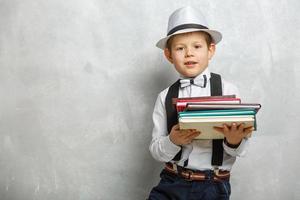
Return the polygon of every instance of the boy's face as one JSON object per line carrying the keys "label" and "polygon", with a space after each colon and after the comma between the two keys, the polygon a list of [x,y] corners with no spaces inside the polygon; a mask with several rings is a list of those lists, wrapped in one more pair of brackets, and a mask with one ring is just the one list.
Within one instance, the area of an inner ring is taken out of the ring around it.
{"label": "boy's face", "polygon": [[186,77],[191,77],[189,78],[195,77],[203,72],[206,68],[215,51],[215,46],[216,45],[212,44],[208,47],[203,33],[199,32],[192,32],[188,33],[180,34],[173,36],[171,43],[170,49],[166,48],[164,51],[166,58],[174,65],[177,72]]}

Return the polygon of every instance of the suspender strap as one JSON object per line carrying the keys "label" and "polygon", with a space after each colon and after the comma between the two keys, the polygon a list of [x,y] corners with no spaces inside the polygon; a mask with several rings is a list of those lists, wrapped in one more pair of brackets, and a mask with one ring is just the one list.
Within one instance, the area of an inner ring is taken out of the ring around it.
{"label": "suspender strap", "polygon": [[[223,145],[223,139],[214,139],[212,142],[212,158],[211,162],[212,166],[222,166],[223,160],[223,150],[224,152]],[[211,84],[211,96],[221,96],[222,94],[222,87],[221,76],[217,74],[213,73],[211,73],[210,86]]]}
{"label": "suspender strap", "polygon": [[[178,123],[178,119],[177,112],[175,108],[172,103],[172,98],[177,98],[178,96],[179,88],[180,84],[180,80],[177,80],[174,84],[170,86],[165,100],[165,104],[167,116],[167,125],[168,133],[170,133],[173,126],[177,124]],[[211,164],[214,166],[221,166],[223,162],[223,139],[217,139],[212,141],[212,157]],[[221,96],[222,94],[222,87],[221,76],[217,74],[213,73],[211,73],[210,83],[211,89],[211,96]],[[181,147],[181,149],[176,155],[173,159],[174,161],[178,161],[181,159],[182,149]]]}
{"label": "suspender strap", "polygon": [[[180,80],[177,80],[174,84],[170,86],[165,100],[165,105],[167,117],[167,125],[168,133],[170,134],[172,127],[178,123],[177,111],[172,103],[172,98],[177,98],[178,96],[179,88],[180,84]],[[180,150],[173,159],[175,161],[179,161],[181,157],[182,151],[182,146]]]}

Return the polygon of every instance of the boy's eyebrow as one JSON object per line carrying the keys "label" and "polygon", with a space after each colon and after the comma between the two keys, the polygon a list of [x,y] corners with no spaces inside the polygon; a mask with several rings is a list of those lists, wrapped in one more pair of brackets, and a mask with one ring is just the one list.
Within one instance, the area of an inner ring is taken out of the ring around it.
{"label": "boy's eyebrow", "polygon": [[186,46],[186,44],[182,43],[173,43],[173,46],[180,46],[181,45],[182,46]]}
{"label": "boy's eyebrow", "polygon": [[174,45],[186,45],[183,43],[174,43]]}
{"label": "boy's eyebrow", "polygon": [[[185,46],[188,44],[184,43],[175,43],[177,42],[173,43],[173,47],[174,46],[182,45]],[[202,46],[203,42],[201,41],[194,41],[190,43],[193,44],[201,44]]]}
{"label": "boy's eyebrow", "polygon": [[197,41],[193,41],[192,43],[204,43],[206,41],[199,40],[195,40]]}

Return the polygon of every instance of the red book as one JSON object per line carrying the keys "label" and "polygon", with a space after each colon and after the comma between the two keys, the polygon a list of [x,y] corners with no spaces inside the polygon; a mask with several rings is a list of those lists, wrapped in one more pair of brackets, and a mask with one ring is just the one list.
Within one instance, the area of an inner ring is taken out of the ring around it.
{"label": "red book", "polygon": [[175,103],[177,112],[181,112],[184,111],[188,103],[220,103],[235,104],[239,104],[241,103],[241,99],[235,97],[235,95],[229,95],[225,96],[210,96],[200,97],[182,98],[173,98],[172,100],[174,105]]}

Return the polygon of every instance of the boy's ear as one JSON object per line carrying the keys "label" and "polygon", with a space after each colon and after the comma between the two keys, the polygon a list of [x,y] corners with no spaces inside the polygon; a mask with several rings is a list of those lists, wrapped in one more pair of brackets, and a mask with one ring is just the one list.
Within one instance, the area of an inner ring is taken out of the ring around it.
{"label": "boy's ear", "polygon": [[173,61],[170,50],[167,48],[164,49],[164,54],[165,56],[169,61],[170,62],[173,64]]}
{"label": "boy's ear", "polygon": [[216,46],[213,42],[208,49],[208,52],[209,60],[212,58],[216,50]]}

